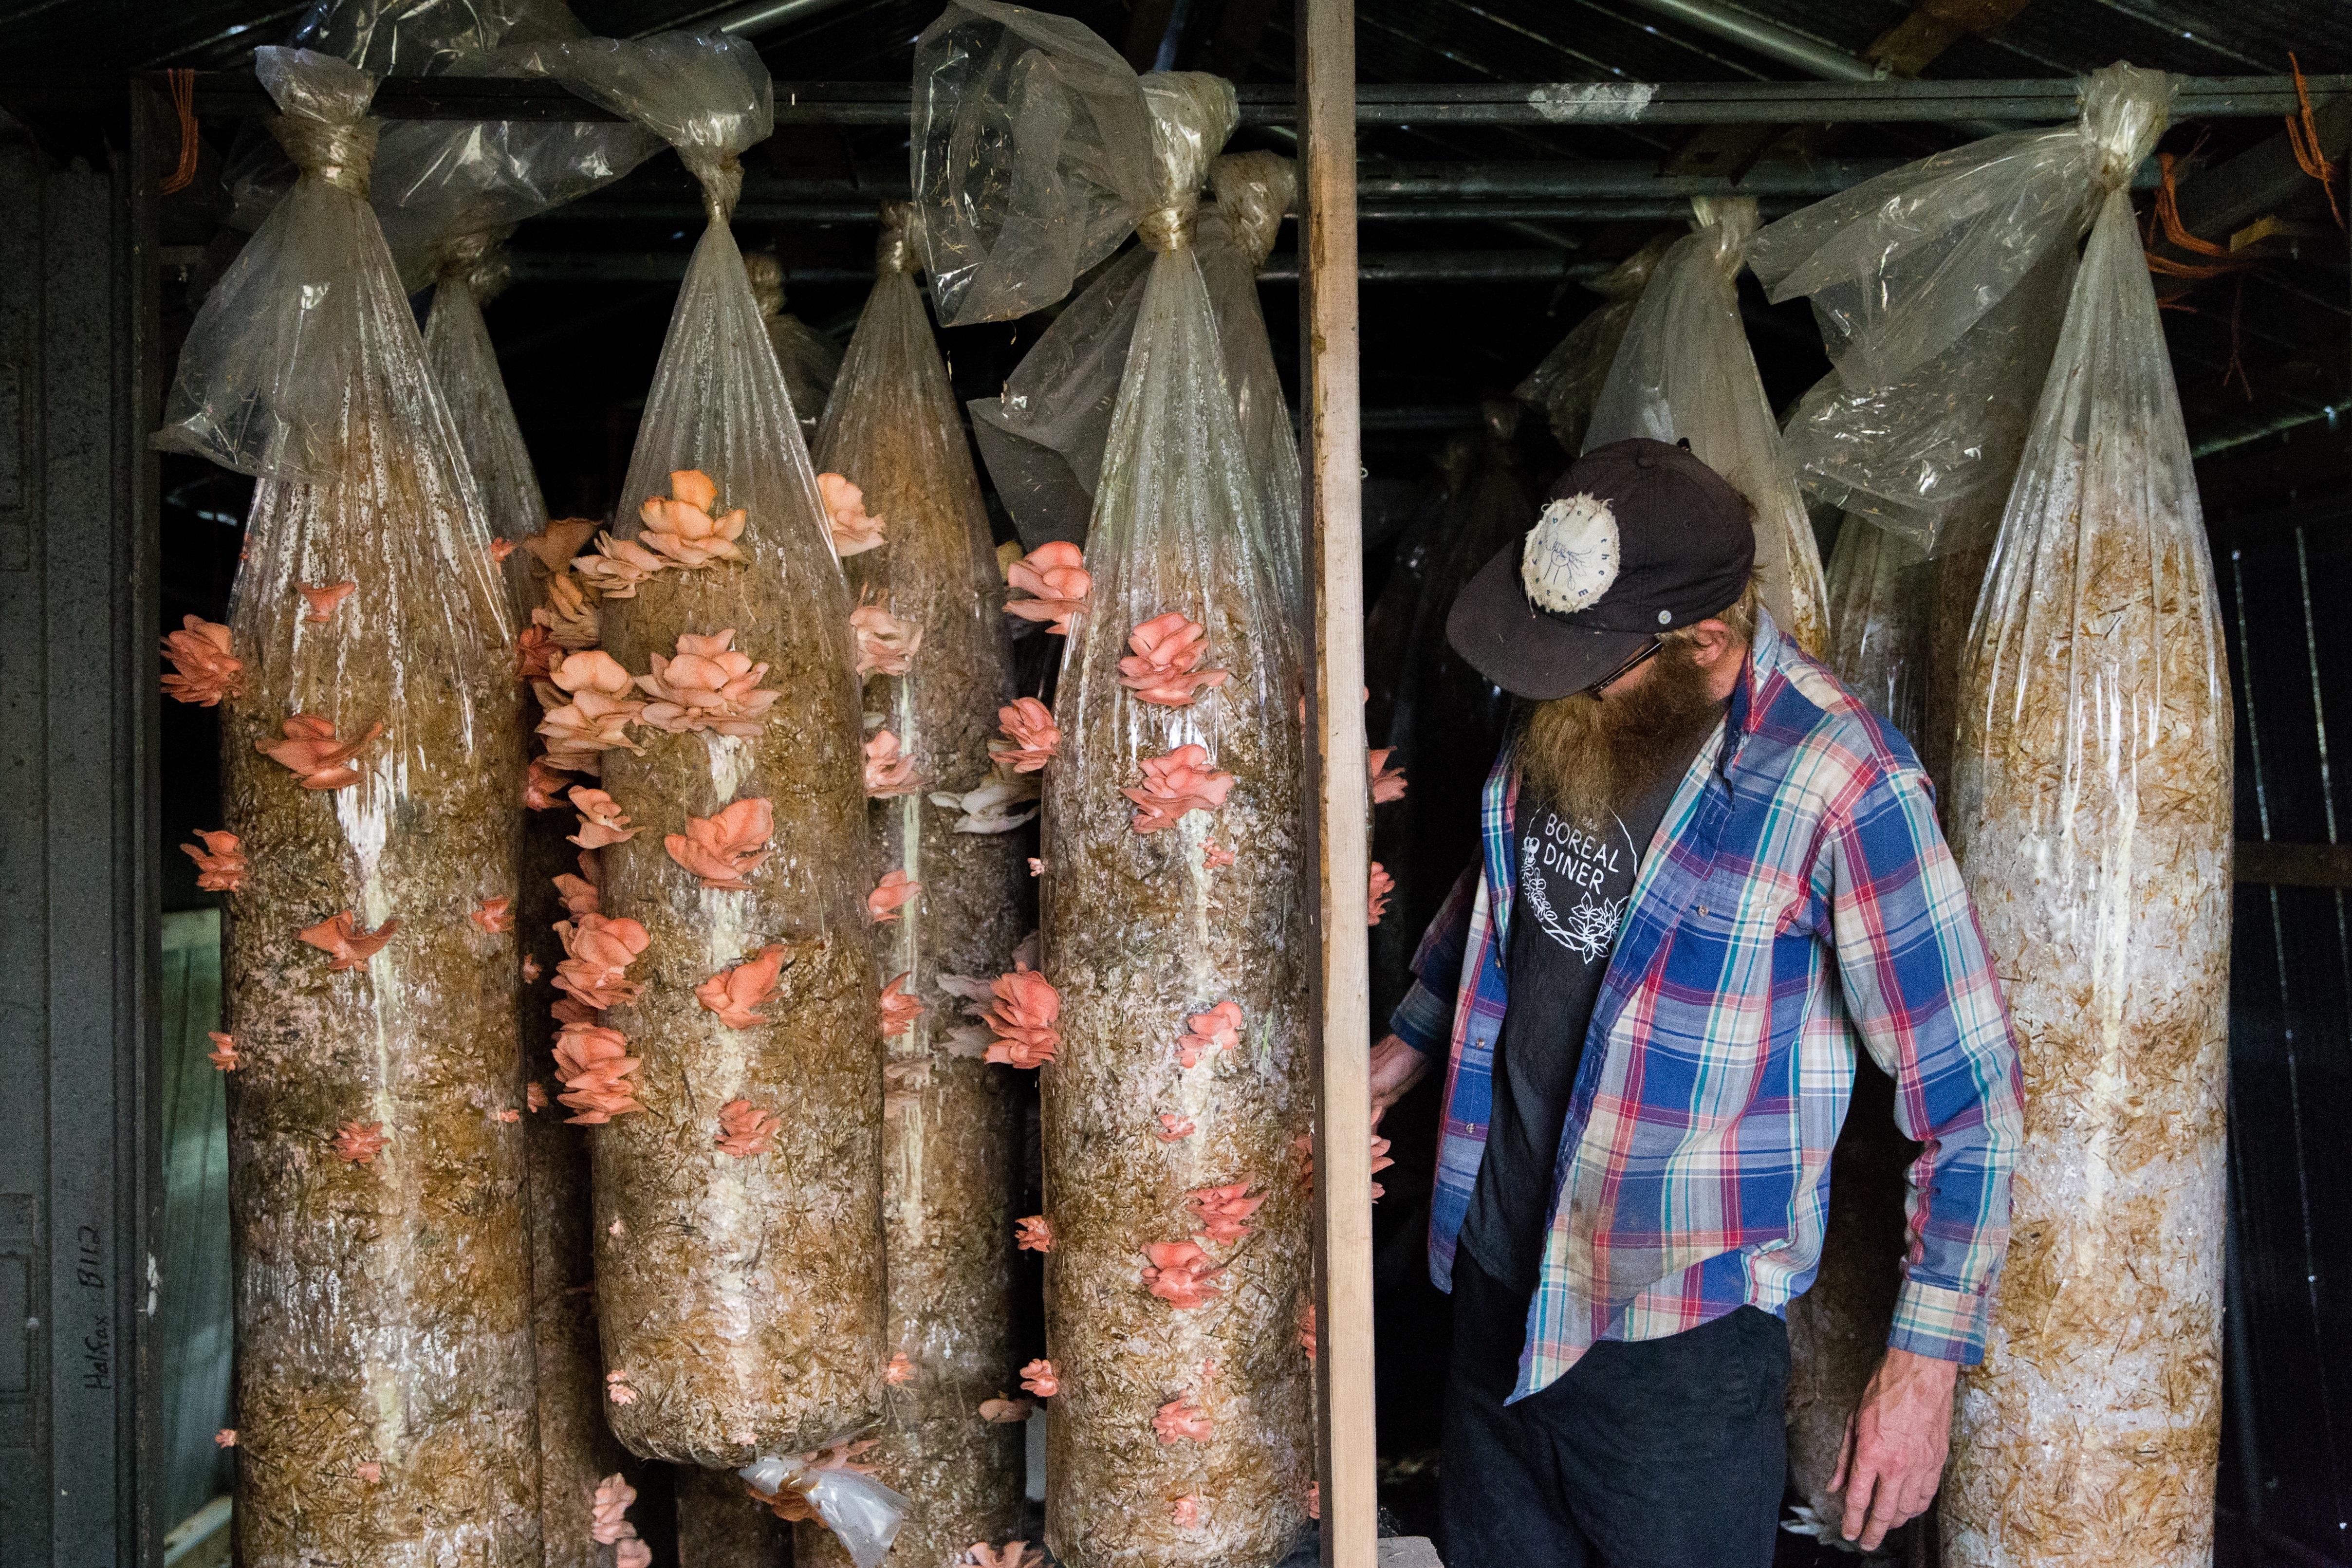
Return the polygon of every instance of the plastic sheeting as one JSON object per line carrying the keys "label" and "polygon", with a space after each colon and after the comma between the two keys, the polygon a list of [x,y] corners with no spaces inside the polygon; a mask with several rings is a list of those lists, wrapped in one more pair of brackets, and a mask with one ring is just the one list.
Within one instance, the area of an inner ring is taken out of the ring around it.
{"label": "plastic sheeting", "polygon": [[[1963,1374],[1941,1514],[1947,1562],[1994,1568],[2046,1562],[2182,1568],[2210,1559],[2220,1405],[2233,712],[2210,559],[2163,335],[2126,190],[2116,188],[2100,207],[1973,621],[1955,780],[1955,847],[2002,975],[2021,1045],[2027,1113],[2011,1243],[1983,1365]],[[2110,70],[2092,85],[2152,106],[2147,137],[2161,128],[2165,94],[2155,74]]]}
{"label": "plastic sheeting", "polygon": [[1211,165],[1210,184],[1215,199],[1199,213],[1195,247],[1212,301],[1249,472],[1257,486],[1273,566],[1292,622],[1305,634],[1307,595],[1302,522],[1303,484],[1297,437],[1260,302],[1256,277],[1275,245],[1282,222],[1297,196],[1296,162],[1268,151],[1221,155]]}
{"label": "plastic sheeting", "polygon": [[748,277],[804,440],[814,451],[816,432],[844,360],[841,350],[785,308],[785,272],[776,256],[757,252],[745,257]]}
{"label": "plastic sheeting", "polygon": [[[638,42],[578,41],[535,50],[538,68],[664,136],[701,183],[710,221],[691,259],[649,392],[602,580],[604,647],[649,699],[627,740],[602,752],[602,783],[629,835],[602,849],[601,920],[636,923],[643,947],[603,996],[600,1027],[618,1031],[624,1101],[593,1133],[598,1295],[614,1430],[636,1453],[711,1466],[807,1450],[873,1420],[880,1408],[883,1310],[879,1174],[883,1054],[874,968],[865,940],[865,813],[845,584],[829,543],[820,496],[727,218],[740,187],[740,153],[769,133],[772,111],[768,71],[747,41],[671,32]],[[715,490],[700,520],[656,501],[698,490],[697,473]],[[698,544],[739,508],[740,531],[722,551]]]}
{"label": "plastic sheeting", "polygon": [[1583,317],[1515,390],[1513,397],[1541,411],[1564,451],[1580,452],[1586,429],[1642,293],[1677,236],[1668,234],[1654,237],[1591,286],[1606,302]]}
{"label": "plastic sheeting", "polygon": [[[870,933],[880,970],[929,1009],[890,1040],[882,1154],[889,1312],[885,1343],[904,1372],[886,1391],[886,1427],[864,1461],[914,1503],[893,1552],[906,1562],[948,1563],[976,1541],[994,1542],[1018,1532],[1025,1474],[1022,1427],[983,1419],[981,1404],[1018,1384],[1011,1338],[1014,1199],[1021,1177],[1013,1075],[986,1063],[964,1013],[972,985],[1013,968],[1015,947],[1033,925],[1025,833],[957,831],[959,816],[920,789],[871,802],[872,873],[881,905]],[[864,700],[933,789],[952,797],[1000,778],[991,742],[1014,694],[1001,574],[965,433],[913,272],[920,263],[909,205],[886,205],[873,287],[817,442],[817,462],[861,486],[867,513],[884,518],[884,544],[845,562],[863,614],[878,612],[865,655]],[[814,1521],[800,1525],[795,1558],[805,1567],[847,1562],[845,1549]]]}
{"label": "plastic sheeting", "polygon": [[512,935],[476,917],[514,894],[522,721],[511,669],[513,633],[476,491],[366,195],[373,79],[329,55],[263,47],[256,70],[282,111],[273,129],[305,172],[209,296],[191,330],[157,444],[233,465],[257,479],[226,640],[240,667],[212,687],[222,714],[226,828],[239,839],[243,880],[228,898],[227,1009],[232,1210],[236,1255],[236,1525],[239,1561],[267,1568],[336,1560],[418,1565],[460,1559],[507,1568],[541,1562],[536,1456],[527,1418],[533,1385],[522,1131],[508,1120],[522,1104]]}
{"label": "plastic sheeting", "polygon": [[1671,247],[1638,301],[1588,425],[1582,451],[1635,435],[1687,444],[1695,454],[1741,492],[1752,505],[1763,600],[1777,623],[1816,655],[1826,646],[1825,588],[1816,544],[1741,322],[1736,283],[1759,217],[1752,198],[1697,199],[1693,202],[1700,227]]}

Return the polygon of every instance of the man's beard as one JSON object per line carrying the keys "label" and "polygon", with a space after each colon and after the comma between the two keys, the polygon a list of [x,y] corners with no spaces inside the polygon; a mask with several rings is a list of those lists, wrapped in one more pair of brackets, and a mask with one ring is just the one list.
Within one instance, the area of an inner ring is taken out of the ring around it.
{"label": "man's beard", "polygon": [[1527,711],[1517,758],[1525,783],[1569,819],[1589,827],[1604,823],[1660,781],[1669,768],[1679,771],[1706,732],[1717,721],[1720,707],[1689,644],[1671,641],[1654,656],[1637,685],[1621,685],[1604,698],[1583,693],[1534,705]]}

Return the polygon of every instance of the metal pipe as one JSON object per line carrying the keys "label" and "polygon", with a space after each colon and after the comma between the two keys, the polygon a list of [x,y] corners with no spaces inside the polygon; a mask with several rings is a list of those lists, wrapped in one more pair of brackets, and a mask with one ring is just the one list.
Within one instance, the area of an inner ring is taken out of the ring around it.
{"label": "metal pipe", "polygon": [[[1612,270],[1610,263],[1570,261],[1558,250],[1373,252],[1359,256],[1359,277],[1364,285],[1462,281],[1583,282],[1596,279]],[[687,252],[583,253],[512,250],[507,256],[514,282],[608,283],[668,281],[683,278],[688,258]],[[787,281],[792,287],[871,284],[871,267],[812,267],[789,268]],[[1257,275],[1260,283],[1297,283],[1299,277],[1298,257],[1294,252],[1272,255]]]}
{"label": "metal pipe", "polygon": [[1872,82],[1889,75],[1884,67],[1873,65],[1812,37],[1715,0],[1635,0],[1636,4],[1775,60],[1827,79]]}
{"label": "metal pipe", "polygon": [[633,35],[637,37],[683,28],[751,37],[837,9],[848,0],[753,0],[690,20],[673,18]]}
{"label": "metal pipe", "polygon": [[[1360,222],[1493,222],[1505,224],[1544,221],[1623,222],[1679,222],[1691,218],[1691,206],[1687,198],[1668,197],[1652,200],[1563,200],[1475,204],[1411,203],[1363,206],[1356,214]],[[682,200],[648,202],[591,200],[569,204],[531,221],[536,224],[600,224],[617,222],[699,224],[704,213],[698,204]],[[872,225],[878,221],[876,200],[858,202],[740,202],[732,215],[738,223],[752,224]],[[1807,197],[1790,195],[1762,198],[1759,207],[1767,220],[1793,212],[1806,204]]]}

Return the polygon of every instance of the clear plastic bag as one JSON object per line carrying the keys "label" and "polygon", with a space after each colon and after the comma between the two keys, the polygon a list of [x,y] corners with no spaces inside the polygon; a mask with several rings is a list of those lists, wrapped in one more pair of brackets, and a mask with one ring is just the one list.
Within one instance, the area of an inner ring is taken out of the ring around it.
{"label": "clear plastic bag", "polygon": [[1307,602],[1302,519],[1303,486],[1297,442],[1258,297],[1256,275],[1272,251],[1281,224],[1297,196],[1295,162],[1268,151],[1221,155],[1211,164],[1210,185],[1216,199],[1199,214],[1196,246],[1212,300],[1249,469],[1257,485],[1273,566],[1293,623],[1304,633]]}
{"label": "clear plastic bag", "polygon": [[513,937],[494,917],[514,895],[522,724],[513,675],[513,634],[476,491],[366,198],[372,79],[340,59],[306,51],[260,48],[255,68],[283,112],[273,128],[306,172],[202,307],[183,352],[160,444],[237,466],[257,479],[227,628],[191,627],[237,664],[205,667],[222,720],[224,807],[238,854],[225,943],[232,1220],[237,1231],[237,1513],[240,1557],[251,1563],[474,1560],[509,1568],[541,1561],[531,1423],[533,1369],[521,1130],[508,1121],[522,1104]]}
{"label": "clear plastic bag", "polygon": [[773,255],[755,253],[745,257],[748,276],[805,442],[814,450],[816,432],[842,365],[843,351],[797,317],[785,311],[784,269]]}
{"label": "clear plastic bag", "polygon": [[1117,50],[1078,22],[991,0],[956,0],[917,38],[912,146],[914,198],[924,210],[925,264],[944,327],[1022,316],[1066,297],[1081,275],[1114,252],[1153,204],[1152,135],[1136,73]]}
{"label": "clear plastic bag", "polygon": [[1664,233],[1651,239],[1590,287],[1607,301],[1583,317],[1512,392],[1515,398],[1542,411],[1552,432],[1565,452],[1580,452],[1585,431],[1639,299],[1677,235]]}
{"label": "clear plastic bag", "polygon": [[[646,698],[631,736],[602,751],[602,815],[626,818],[603,833],[601,917],[638,923],[646,941],[638,977],[604,991],[610,1060],[637,1063],[595,1145],[598,1296],[608,1374],[631,1392],[607,1408],[614,1429],[636,1453],[715,1467],[814,1447],[829,1433],[869,1424],[880,1411],[883,1309],[879,1173],[883,1054],[876,975],[866,940],[865,800],[846,591],[806,453],[728,219],[741,182],[739,155],[772,128],[769,75],[748,41],[675,33],[627,43],[601,40],[541,46],[531,63],[588,97],[663,133],[701,182],[709,222],[693,254],[650,389],[615,527],[595,549],[604,650]],[[580,709],[582,726],[625,700],[618,694]]]}
{"label": "clear plastic bag", "polygon": [[777,1497],[788,1491],[799,1494],[857,1568],[877,1568],[891,1549],[911,1504],[908,1499],[851,1466],[817,1464],[805,1456],[763,1456],[737,1472],[744,1483],[760,1492]]}
{"label": "clear plastic bag", "polygon": [[[991,1067],[961,1037],[967,988],[1013,968],[1016,946],[1032,927],[1027,834],[957,832],[957,816],[920,789],[871,802],[872,944],[882,973],[928,1009],[891,1039],[882,1153],[890,1352],[908,1358],[868,1460],[914,1500],[896,1550],[903,1561],[948,1563],[975,1541],[998,1541],[1018,1531],[1025,1472],[1020,1427],[980,1419],[973,1392],[1004,1386],[1013,1369],[1011,1207],[1020,1186],[1019,1124],[1011,1073]],[[861,487],[866,511],[885,519],[884,543],[845,562],[860,606],[865,705],[937,790],[960,794],[1013,773],[998,760],[1000,715],[1015,697],[1002,574],[957,406],[913,271],[921,262],[908,204],[886,204],[875,280],[815,446],[819,463]],[[803,1568],[842,1563],[848,1545],[803,1523],[794,1552]]]}
{"label": "clear plastic bag", "polygon": [[1637,303],[1586,431],[1583,450],[1633,436],[1689,443],[1691,451],[1740,491],[1754,507],[1756,559],[1765,603],[1777,624],[1811,653],[1826,648],[1825,587],[1817,545],[1748,346],[1738,309],[1736,282],[1758,220],[1753,198],[1696,199],[1693,203],[1700,227],[1672,246]]}
{"label": "clear plastic bag", "polygon": [[2027,1129],[2015,1176],[2014,1232],[1981,1366],[1963,1375],[1940,1516],[1948,1552],[1990,1568],[2043,1562],[2181,1568],[2210,1559],[2221,1390],[2233,712],[2216,586],[2167,347],[2126,190],[2112,190],[2095,219],[1971,629],[1954,785],[1954,846],[2001,975],[2020,1046]]}
{"label": "clear plastic bag", "polygon": [[1873,525],[1867,518],[1849,514],[1841,521],[1826,572],[1827,616],[1832,638],[1823,656],[1857,695],[1909,739],[1921,736],[1925,725],[1928,650],[1925,641],[1931,615],[1926,600],[1933,586],[1925,559],[1906,538]]}

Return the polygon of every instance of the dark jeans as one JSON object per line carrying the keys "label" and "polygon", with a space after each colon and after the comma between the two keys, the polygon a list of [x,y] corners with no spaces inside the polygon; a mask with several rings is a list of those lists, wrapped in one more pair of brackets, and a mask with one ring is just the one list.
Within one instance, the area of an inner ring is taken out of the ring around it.
{"label": "dark jeans", "polygon": [[1559,1381],[1514,1406],[1503,1403],[1516,1384],[1529,1298],[1493,1281],[1463,1251],[1454,1263],[1454,1341],[1445,1408],[1440,1475],[1444,1560],[1450,1568],[1765,1568],[1771,1563],[1786,1462],[1783,1401],[1790,1364],[1785,1325],[1770,1313],[1750,1307],[1661,1341],[1598,1343]]}

